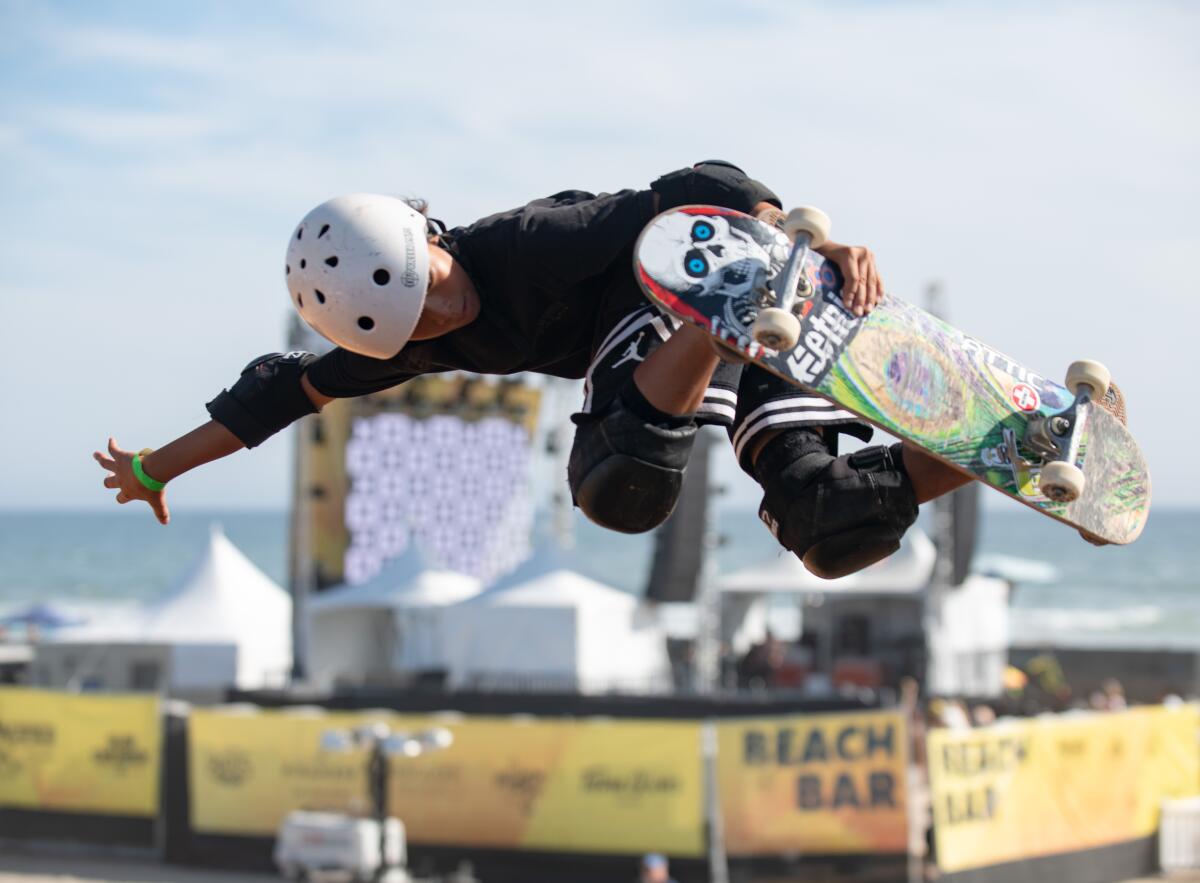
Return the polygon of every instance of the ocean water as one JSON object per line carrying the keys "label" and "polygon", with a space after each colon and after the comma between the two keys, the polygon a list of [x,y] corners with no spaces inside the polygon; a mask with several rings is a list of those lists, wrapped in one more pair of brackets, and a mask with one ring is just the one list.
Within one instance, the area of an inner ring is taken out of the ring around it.
{"label": "ocean water", "polygon": [[[978,553],[1022,558],[1052,564],[1058,575],[1046,584],[1018,584],[1012,600],[1012,632],[1026,640],[1136,647],[1200,647],[1200,509],[1154,511],[1143,536],[1132,546],[1092,548],[1072,531],[1018,508],[982,512]],[[288,521],[286,512],[178,512],[164,529],[143,512],[0,512],[0,612],[34,601],[61,601],[87,605],[146,601],[171,587],[203,548],[211,525],[218,522],[232,542],[278,583],[285,584]],[[580,572],[630,592],[643,591],[652,549],[650,537],[608,533],[577,517],[571,553]],[[719,513],[718,528],[723,540],[717,551],[718,570],[727,573],[783,553],[752,511],[726,510]]]}

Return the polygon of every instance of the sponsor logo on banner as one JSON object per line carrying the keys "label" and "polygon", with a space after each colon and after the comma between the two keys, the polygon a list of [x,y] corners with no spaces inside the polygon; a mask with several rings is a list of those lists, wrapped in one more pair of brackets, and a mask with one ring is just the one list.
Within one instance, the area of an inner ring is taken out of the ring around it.
{"label": "sponsor logo on banner", "polygon": [[[836,761],[854,764],[877,756],[892,757],[896,755],[897,728],[892,722],[876,725],[846,725],[829,732],[822,729],[781,728],[776,730],[749,730],[743,736],[743,761],[747,767],[774,765],[785,767],[814,767]],[[897,804],[897,781],[890,770],[871,770],[865,778],[848,770],[831,776],[823,775],[823,771],[799,772],[796,778],[796,809],[803,811],[869,806],[894,808]]]}
{"label": "sponsor logo on banner", "polygon": [[493,781],[499,789],[514,797],[523,815],[530,815],[536,802],[542,791],[546,776],[543,771],[534,769],[522,769],[512,766],[496,774]]}
{"label": "sponsor logo on banner", "polygon": [[806,715],[719,723],[718,773],[727,847],[732,854],[748,855],[790,852],[850,853],[859,852],[903,852],[906,847],[906,732],[901,715],[891,712],[873,712],[850,715]]}
{"label": "sponsor logo on banner", "polygon": [[1195,706],[1172,709],[1147,707],[1102,714],[1016,721],[968,731],[931,730],[928,739],[930,788],[939,867],[950,873],[1047,855],[1080,851],[1152,836],[1157,827],[1162,799],[1200,793],[1200,758],[1195,750],[1200,714]]}
{"label": "sponsor logo on banner", "polygon": [[1001,737],[994,740],[983,739],[940,745],[938,761],[946,774],[966,780],[975,779],[987,782],[980,786],[947,793],[942,806],[944,820],[950,824],[994,818],[998,803],[998,794],[992,777],[1014,775],[1028,762],[1030,751],[1028,734]]}
{"label": "sponsor logo on banner", "polygon": [[309,762],[296,762],[283,764],[281,768],[284,778],[300,781],[333,782],[349,782],[357,778],[354,770],[345,766],[326,763],[322,757]]}
{"label": "sponsor logo on banner", "polygon": [[141,767],[149,762],[149,755],[146,749],[139,746],[135,736],[127,734],[112,734],[104,747],[94,753],[93,758],[97,764],[108,767],[119,774],[123,774],[131,768]]}
{"label": "sponsor logo on banner", "polygon": [[462,779],[462,771],[457,765],[440,763],[435,765],[425,765],[405,764],[393,765],[391,771],[391,778],[401,783],[407,783],[414,787],[428,786],[451,787]]}
{"label": "sponsor logo on banner", "polygon": [[209,755],[206,766],[207,771],[214,781],[226,786],[235,787],[242,785],[252,777],[253,771],[253,764],[248,752],[235,749],[222,752],[215,752]]}
{"label": "sponsor logo on banner", "polygon": [[14,779],[28,770],[29,764],[39,757],[44,758],[55,743],[55,732],[53,727],[34,722],[14,721],[7,721],[0,719],[0,778]]}
{"label": "sponsor logo on banner", "polygon": [[0,804],[25,809],[133,816],[155,816],[158,810],[160,757],[160,717],[158,697],[150,695],[74,694],[48,690],[0,687]]}
{"label": "sponsor logo on banner", "polygon": [[649,794],[670,794],[679,790],[680,784],[677,778],[667,773],[645,769],[614,769],[603,766],[584,768],[581,778],[582,790],[587,793],[606,793],[633,799]]}

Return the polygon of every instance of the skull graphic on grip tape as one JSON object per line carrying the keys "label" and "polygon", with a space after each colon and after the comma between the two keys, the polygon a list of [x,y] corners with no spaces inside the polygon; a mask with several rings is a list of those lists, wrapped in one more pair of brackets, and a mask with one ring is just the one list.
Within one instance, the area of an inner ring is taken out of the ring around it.
{"label": "skull graphic on grip tape", "polygon": [[700,309],[707,312],[702,299],[712,297],[721,299],[722,303],[709,306],[721,312],[729,325],[745,327],[752,322],[759,305],[756,289],[766,288],[768,278],[775,273],[786,259],[786,250],[779,254],[774,242],[762,243],[752,235],[753,221],[736,216],[700,215],[677,212],[658,219],[647,232],[639,252],[646,271],[669,289],[684,294]]}

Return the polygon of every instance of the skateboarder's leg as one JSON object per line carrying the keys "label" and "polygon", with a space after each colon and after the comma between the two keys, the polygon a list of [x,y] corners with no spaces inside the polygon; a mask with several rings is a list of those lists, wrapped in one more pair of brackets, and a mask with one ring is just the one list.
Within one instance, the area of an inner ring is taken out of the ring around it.
{"label": "skateboarder's leg", "polygon": [[634,382],[647,400],[658,410],[675,415],[694,414],[703,402],[714,371],[720,363],[707,333],[691,325],[683,325],[675,331],[669,339],[645,358],[634,371]]}
{"label": "skateboarder's leg", "polygon": [[723,389],[707,390],[709,378],[718,362],[704,337],[673,336],[679,323],[647,305],[630,278],[631,295],[615,292],[614,301],[625,310],[610,309],[598,332],[586,378],[584,407],[572,419],[578,426],[568,465],[568,478],[574,500],[590,519],[608,528],[631,533],[652,529],[663,521],[674,508],[697,428],[696,416],[725,410],[725,422],[732,421],[735,379]]}
{"label": "skateboarder's leg", "polygon": [[810,571],[827,579],[857,571],[895,552],[905,531],[916,519],[917,503],[899,446],[872,446],[844,456],[836,456],[831,443],[839,431],[868,439],[871,430],[824,399],[799,393],[794,387],[758,369],[748,367],[739,386],[738,417],[731,435],[742,465],[765,489],[759,515],[783,546],[801,558]]}

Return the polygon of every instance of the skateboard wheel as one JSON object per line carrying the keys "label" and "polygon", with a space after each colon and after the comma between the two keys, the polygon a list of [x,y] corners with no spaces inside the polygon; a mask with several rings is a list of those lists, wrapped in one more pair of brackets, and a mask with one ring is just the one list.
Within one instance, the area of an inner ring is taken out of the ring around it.
{"label": "skateboard wheel", "polygon": [[1074,501],[1082,494],[1085,484],[1085,477],[1081,469],[1073,464],[1062,461],[1053,461],[1042,467],[1039,484],[1040,492],[1053,502],[1068,503]]}
{"label": "skateboard wheel", "polygon": [[1084,385],[1089,386],[1092,391],[1091,395],[1094,400],[1102,399],[1106,394],[1111,382],[1111,376],[1109,370],[1101,363],[1091,360],[1078,360],[1071,363],[1067,370],[1065,385],[1074,395],[1078,395],[1080,387]]}
{"label": "skateboard wheel", "polygon": [[831,220],[822,210],[809,206],[801,206],[791,210],[784,221],[783,230],[793,240],[798,232],[807,232],[811,238],[810,247],[818,248],[828,241],[831,227]]}
{"label": "skateboard wheel", "polygon": [[787,351],[793,349],[799,340],[800,330],[800,320],[789,311],[774,307],[770,307],[760,311],[751,328],[751,334],[755,341],[764,346],[777,351]]}

